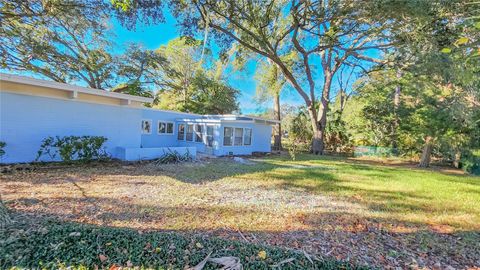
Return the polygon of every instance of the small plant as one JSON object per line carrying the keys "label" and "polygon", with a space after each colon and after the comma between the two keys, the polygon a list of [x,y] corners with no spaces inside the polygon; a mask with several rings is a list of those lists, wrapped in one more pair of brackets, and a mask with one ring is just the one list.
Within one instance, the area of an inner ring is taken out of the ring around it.
{"label": "small plant", "polygon": [[43,156],[47,156],[54,161],[58,154],[63,162],[70,162],[74,160],[78,160],[82,162],[86,162],[94,160],[106,159],[108,156],[103,146],[107,139],[107,138],[100,136],[69,136],[61,137],[58,136],[54,137],[48,137],[43,140],[39,150],[38,151],[36,161],[37,161]]}
{"label": "small plant", "polygon": [[0,157],[4,155],[5,153],[4,147],[6,146],[6,143],[2,141],[0,141]]}
{"label": "small plant", "polygon": [[185,162],[192,161],[193,159],[188,150],[183,154],[180,154],[179,152],[168,149],[168,152],[166,153],[155,161],[156,164],[167,164]]}

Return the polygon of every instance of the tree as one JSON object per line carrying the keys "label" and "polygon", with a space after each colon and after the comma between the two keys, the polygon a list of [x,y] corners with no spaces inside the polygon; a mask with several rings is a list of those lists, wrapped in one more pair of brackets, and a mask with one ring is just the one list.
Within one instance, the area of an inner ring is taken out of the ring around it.
{"label": "tree", "polygon": [[227,114],[239,109],[237,100],[239,91],[229,86],[222,77],[223,70],[224,70],[221,60],[214,64],[210,52],[202,47],[202,42],[190,37],[183,37],[172,40],[166,45],[161,47],[155,51],[155,54],[164,59],[165,63],[155,68],[154,82],[158,89],[156,107],[158,108],[190,112],[202,114]]}
{"label": "tree", "polygon": [[2,25],[0,32],[0,59],[2,68],[22,72],[26,71],[39,74],[58,82],[80,81],[86,83],[89,87],[103,89],[110,85],[108,81],[112,78],[113,58],[108,51],[110,44],[107,38],[108,29],[106,23],[108,16],[108,6],[94,1],[81,1],[77,0],[59,1],[12,1],[2,2],[0,9],[0,18]]}
{"label": "tree", "polygon": [[[273,116],[275,120],[281,121],[280,100],[280,95],[282,91],[286,85],[286,81],[281,72],[278,68],[270,59],[266,61],[261,61],[258,68],[256,73],[257,87],[256,91],[258,101],[264,102],[273,98]],[[282,132],[281,123],[277,123],[275,127],[274,141],[273,148],[276,150],[282,150]]]}
{"label": "tree", "polygon": [[[377,58],[368,55],[374,55],[373,51],[386,50],[389,46],[388,37],[389,27],[396,20],[389,20],[379,15],[372,1],[364,1],[360,4],[356,1],[273,1],[263,2],[228,0],[219,1],[207,0],[179,2],[173,6],[173,12],[178,17],[185,34],[208,28],[212,30],[219,46],[230,45],[233,41],[253,53],[271,60],[278,68],[286,79],[302,98],[309,112],[313,134],[312,149],[315,154],[323,153],[324,145],[323,141],[326,125],[332,80],[340,67],[356,59],[363,61],[380,62]],[[295,70],[281,59],[292,51],[298,53],[301,73]],[[152,7],[142,7],[138,10],[148,10]],[[315,106],[318,100],[322,106]]]}
{"label": "tree", "polygon": [[187,89],[188,95],[185,100],[181,99],[179,101],[175,91],[161,90],[157,93],[158,102],[155,106],[156,108],[188,112],[202,114],[229,114],[240,109],[237,99],[239,95],[239,91],[223,82],[209,77],[205,72],[198,71],[191,80],[188,90]]}

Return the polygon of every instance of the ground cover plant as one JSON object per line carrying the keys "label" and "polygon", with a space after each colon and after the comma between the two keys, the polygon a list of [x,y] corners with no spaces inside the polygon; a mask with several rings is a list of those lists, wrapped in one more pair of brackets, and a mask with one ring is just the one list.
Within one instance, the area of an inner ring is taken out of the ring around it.
{"label": "ground cover plant", "polygon": [[1,185],[2,197],[14,218],[25,217],[35,220],[53,218],[62,222],[74,222],[103,227],[131,228],[140,231],[173,231],[183,236],[192,234],[207,239],[214,237],[247,244],[285,247],[315,255],[372,267],[451,267],[456,268],[479,267],[480,258],[480,177],[467,175],[458,170],[436,168],[425,170],[396,159],[385,165],[379,161],[337,157],[323,157],[301,154],[292,162],[288,155],[253,159],[247,164],[239,164],[228,157],[192,163],[171,164],[141,163],[108,163],[72,166],[59,169],[40,167],[30,171],[2,175]]}
{"label": "ground cover plant", "polygon": [[[6,233],[1,243],[2,249],[5,253],[0,260],[0,267],[5,268],[15,267],[26,268],[56,269],[69,267],[76,269],[95,268],[142,267],[150,269],[181,269],[198,265],[207,256],[220,258],[234,256],[240,259],[245,269],[270,269],[276,265],[280,266],[284,269],[299,269],[303,268],[320,269],[362,269],[344,262],[328,259],[323,259],[300,252],[279,248],[275,248],[236,241],[230,241],[219,238],[206,238],[196,235],[183,235],[171,232],[144,232],[131,229],[102,227],[72,223],[64,223],[53,221],[46,221],[35,225],[24,222],[11,227],[2,233]],[[220,265],[213,263],[207,263],[203,269],[218,269]]]}

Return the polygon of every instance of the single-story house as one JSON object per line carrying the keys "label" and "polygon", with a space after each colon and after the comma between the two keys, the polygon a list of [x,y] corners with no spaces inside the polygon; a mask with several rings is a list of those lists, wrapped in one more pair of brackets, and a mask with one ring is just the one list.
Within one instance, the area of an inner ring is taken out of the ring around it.
{"label": "single-story house", "polygon": [[107,138],[106,151],[114,158],[125,160],[137,160],[157,158],[170,150],[182,153],[188,152],[194,157],[197,152],[215,156],[236,155],[248,155],[254,152],[270,152],[272,127],[277,121],[241,115],[204,115],[146,108],[143,103],[153,102],[150,98],[141,97],[49,81],[22,76],[0,73],[0,141],[6,143],[5,154],[0,158],[0,163],[34,162],[42,140],[50,136],[102,136]]}

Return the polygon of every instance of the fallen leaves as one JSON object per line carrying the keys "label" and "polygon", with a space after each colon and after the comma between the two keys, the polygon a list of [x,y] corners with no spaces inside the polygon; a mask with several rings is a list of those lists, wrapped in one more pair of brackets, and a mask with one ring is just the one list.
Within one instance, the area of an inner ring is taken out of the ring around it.
{"label": "fallen leaves", "polygon": [[193,267],[188,269],[189,270],[202,270],[205,266],[207,262],[212,262],[220,265],[223,267],[220,269],[229,270],[242,270],[243,268],[242,263],[241,265],[240,260],[238,257],[234,257],[230,256],[231,257],[210,258],[211,254],[210,252],[200,263]]}
{"label": "fallen leaves", "polygon": [[103,254],[99,254],[98,256],[100,260],[102,263],[108,260],[108,257],[107,256]]}
{"label": "fallen leaves", "polygon": [[262,250],[260,251],[259,251],[257,255],[260,259],[265,260],[267,258],[267,254],[266,251]]}

